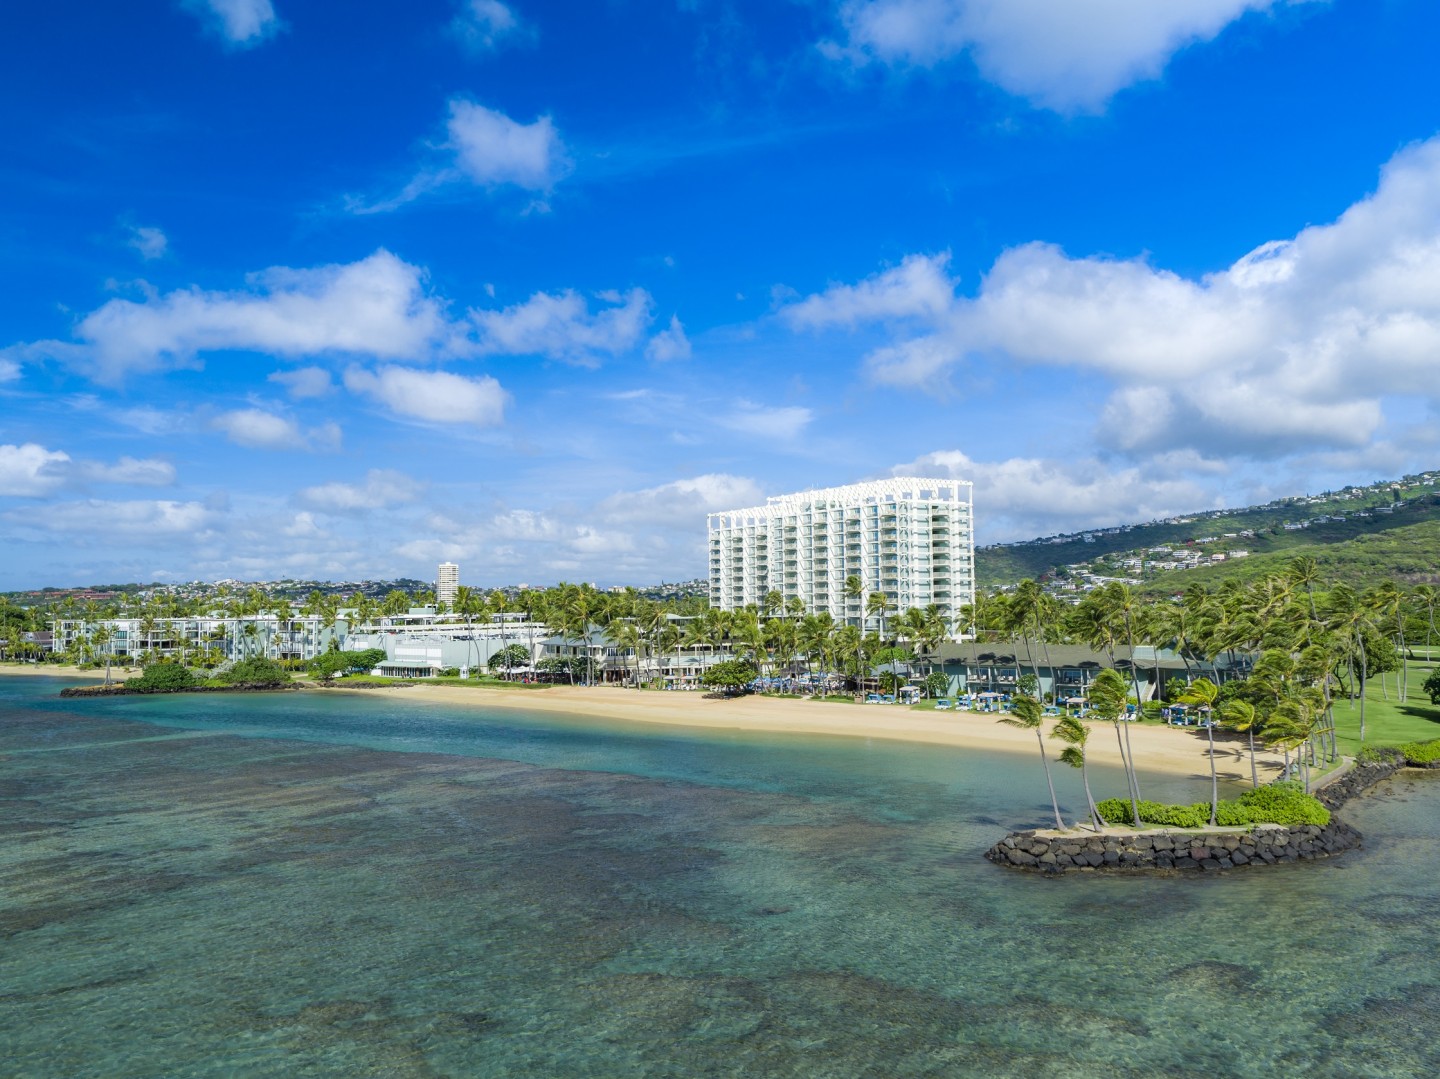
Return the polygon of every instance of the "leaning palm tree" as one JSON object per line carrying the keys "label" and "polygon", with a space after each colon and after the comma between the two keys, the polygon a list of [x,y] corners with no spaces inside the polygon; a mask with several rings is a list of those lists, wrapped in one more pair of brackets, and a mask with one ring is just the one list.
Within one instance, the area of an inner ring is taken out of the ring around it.
{"label": "leaning palm tree", "polygon": [[1063,831],[1065,827],[1060,813],[1043,740],[1042,730],[1044,711],[1039,700],[1028,695],[1018,694],[1012,699],[1010,715],[1001,715],[999,722],[1016,727],[1035,731],[1040,751],[1055,818],[1057,830]]}
{"label": "leaning palm tree", "polygon": [[1252,786],[1259,787],[1254,738],[1255,732],[1264,722],[1253,704],[1238,698],[1225,703],[1220,712],[1222,722],[1230,729],[1247,734],[1252,772]]}
{"label": "leaning palm tree", "polygon": [[1087,725],[1078,718],[1067,714],[1058,719],[1049,737],[1068,743],[1059,758],[1062,763],[1080,769],[1088,808],[1094,829],[1098,832],[1103,825],[1088,782],[1086,751],[1089,733]]}
{"label": "leaning palm tree", "polygon": [[1179,698],[1181,703],[1195,706],[1207,713],[1205,723],[1208,738],[1210,767],[1212,783],[1211,811],[1209,823],[1210,827],[1216,827],[1218,823],[1218,775],[1215,762],[1214,735],[1214,705],[1219,693],[1218,687],[1209,679],[1202,677],[1195,680],[1184,695]]}
{"label": "leaning palm tree", "polygon": [[1132,760],[1126,751],[1126,744],[1121,732],[1121,725],[1128,696],[1128,689],[1123,678],[1112,667],[1101,670],[1088,688],[1088,700],[1101,719],[1112,723],[1115,729],[1122,765],[1125,771],[1132,806],[1133,820],[1137,826],[1141,823],[1138,805],[1140,798],[1137,778]]}

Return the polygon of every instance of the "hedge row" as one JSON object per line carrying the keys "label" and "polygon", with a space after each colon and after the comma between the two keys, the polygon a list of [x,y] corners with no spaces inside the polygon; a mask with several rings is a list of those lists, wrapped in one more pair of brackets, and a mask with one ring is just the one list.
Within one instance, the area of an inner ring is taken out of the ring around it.
{"label": "hedge row", "polygon": [[[1254,824],[1269,823],[1284,825],[1310,824],[1322,826],[1330,822],[1330,813],[1317,799],[1304,793],[1300,783],[1284,781],[1247,791],[1234,800],[1221,800],[1217,810],[1217,823],[1225,827],[1247,827]],[[1207,802],[1174,805],[1140,801],[1139,810],[1142,823],[1167,827],[1202,828],[1209,825],[1211,805]],[[1126,799],[1112,798],[1099,802],[1097,808],[1105,823],[1133,825],[1131,802]]]}

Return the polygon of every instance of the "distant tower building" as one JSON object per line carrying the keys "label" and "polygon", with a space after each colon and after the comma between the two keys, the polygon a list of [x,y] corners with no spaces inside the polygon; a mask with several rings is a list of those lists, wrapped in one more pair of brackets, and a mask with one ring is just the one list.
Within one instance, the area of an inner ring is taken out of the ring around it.
{"label": "distant tower building", "polygon": [[452,607],[456,601],[459,583],[459,568],[457,564],[449,562],[444,562],[439,564],[437,572],[436,589],[436,602]]}
{"label": "distant tower building", "polygon": [[936,605],[952,628],[975,597],[972,483],[949,479],[899,478],[771,497],[765,505],[708,515],[710,606],[724,610],[764,604],[769,593],[778,593],[784,601],[797,597],[811,613],[828,613],[837,620],[873,629],[862,599],[846,595],[847,577],[858,577],[864,594],[884,593],[893,612]]}

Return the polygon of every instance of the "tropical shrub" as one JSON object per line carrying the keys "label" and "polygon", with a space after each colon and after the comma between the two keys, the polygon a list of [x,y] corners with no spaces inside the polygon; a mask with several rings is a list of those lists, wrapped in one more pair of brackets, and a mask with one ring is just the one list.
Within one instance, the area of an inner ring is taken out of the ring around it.
{"label": "tropical shrub", "polygon": [[726,660],[714,664],[704,672],[701,680],[703,684],[724,689],[731,692],[737,691],[755,679],[758,673],[751,664],[742,660]]}
{"label": "tropical shrub", "polygon": [[1324,825],[1330,821],[1330,812],[1314,797],[1304,793],[1302,785],[1293,781],[1281,781],[1247,791],[1240,796],[1239,801],[1248,811],[1256,823]]}
{"label": "tropical shrub", "polygon": [[[1235,800],[1222,800],[1217,807],[1217,824],[1226,827],[1245,827],[1260,823],[1326,825],[1330,819],[1330,813],[1317,799],[1304,793],[1300,784],[1286,781],[1248,791]],[[1183,828],[1201,828],[1209,825],[1210,805],[1205,802],[1183,805],[1170,805],[1141,800],[1139,804],[1141,822],[1148,825]],[[1111,824],[1132,825],[1134,820],[1128,799],[1110,798],[1098,803],[1097,810],[1104,821]]]}
{"label": "tropical shrub", "polygon": [[256,656],[237,661],[227,672],[217,676],[219,681],[232,685],[248,685],[265,686],[280,685],[289,682],[289,676],[279,663],[266,657]]}
{"label": "tropical shrub", "polygon": [[1440,739],[1430,741],[1406,743],[1400,746],[1399,751],[1404,754],[1407,761],[1414,764],[1427,764],[1440,759]]}
{"label": "tropical shrub", "polygon": [[1440,704],[1440,667],[1436,667],[1426,679],[1423,685],[1423,690],[1429,695],[1430,699],[1433,704]]}
{"label": "tropical shrub", "polygon": [[188,669],[178,663],[164,662],[147,665],[139,677],[128,679],[125,684],[127,688],[139,690],[143,692],[175,692],[190,688],[195,684],[195,679]]}

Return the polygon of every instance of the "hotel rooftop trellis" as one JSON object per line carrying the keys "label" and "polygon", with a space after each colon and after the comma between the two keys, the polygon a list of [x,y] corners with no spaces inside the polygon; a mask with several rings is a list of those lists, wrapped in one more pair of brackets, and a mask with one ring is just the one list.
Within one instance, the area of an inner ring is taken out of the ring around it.
{"label": "hotel rooftop trellis", "polygon": [[787,600],[797,596],[811,613],[829,612],[835,619],[865,625],[864,600],[847,598],[844,583],[851,574],[860,578],[866,595],[883,591],[895,611],[937,604],[953,626],[962,606],[974,600],[973,485],[967,481],[914,478],[883,480],[772,497],[762,506],[708,514],[710,602],[713,607],[731,611],[751,604],[763,606],[767,593],[778,592]]}

